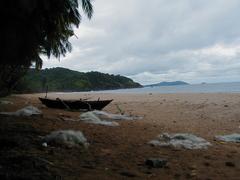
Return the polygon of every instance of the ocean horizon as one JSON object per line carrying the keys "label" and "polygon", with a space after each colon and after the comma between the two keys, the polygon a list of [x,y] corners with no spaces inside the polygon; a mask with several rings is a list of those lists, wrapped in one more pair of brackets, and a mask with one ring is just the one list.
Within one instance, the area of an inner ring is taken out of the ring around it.
{"label": "ocean horizon", "polygon": [[225,83],[210,83],[194,84],[182,85],[166,86],[162,86],[146,87],[140,88],[124,89],[112,90],[96,91],[92,91],[95,92],[100,92],[119,93],[162,93],[166,94],[171,93],[240,93],[240,82],[229,82]]}
{"label": "ocean horizon", "polygon": [[240,93],[240,82],[226,82],[224,83],[211,83],[193,84],[183,85],[163,86],[146,87],[138,88],[125,89],[107,90],[92,91],[78,92],[57,92],[57,94],[77,93],[161,93],[165,94],[184,93]]}

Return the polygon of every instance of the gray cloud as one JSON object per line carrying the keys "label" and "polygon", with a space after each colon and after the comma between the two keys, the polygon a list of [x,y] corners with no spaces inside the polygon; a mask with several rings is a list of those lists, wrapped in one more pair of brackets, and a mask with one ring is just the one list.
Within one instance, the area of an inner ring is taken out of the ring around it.
{"label": "gray cloud", "polygon": [[185,0],[178,1],[160,0],[153,0],[149,1],[141,0],[95,0],[94,5],[95,13],[93,18],[90,22],[84,17],[80,28],[75,31],[78,38],[73,37],[71,41],[73,45],[73,51],[59,61],[52,59],[44,62],[44,67],[50,67],[61,66],[80,71],[90,71],[94,70],[103,72],[126,75],[143,84],[154,83],[161,81],[185,80],[192,83],[230,81],[238,81],[240,77],[240,25],[239,20],[240,16],[239,12],[240,4],[240,0],[203,0],[199,1]]}

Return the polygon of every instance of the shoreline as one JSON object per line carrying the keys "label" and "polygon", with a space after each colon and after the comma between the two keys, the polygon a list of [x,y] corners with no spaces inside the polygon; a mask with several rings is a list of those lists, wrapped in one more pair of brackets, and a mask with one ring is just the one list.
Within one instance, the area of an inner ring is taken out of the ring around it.
{"label": "shoreline", "polygon": [[[231,93],[235,94],[236,93],[240,93],[240,82],[231,82],[227,83],[219,83],[199,84],[180,85],[170,86],[160,86],[150,87],[132,88],[128,89],[126,88],[122,89],[104,90],[91,91],[71,92],[67,91],[63,92],[59,91],[60,92],[48,92],[53,94],[56,93],[66,94],[75,93],[73,94],[82,93],[99,93],[126,94],[139,94],[150,93],[171,94],[194,94],[205,93],[209,94],[209,93],[213,94],[218,93]],[[29,94],[41,94],[37,92],[38,93],[26,93]],[[42,94],[44,93],[46,92],[42,92]]]}

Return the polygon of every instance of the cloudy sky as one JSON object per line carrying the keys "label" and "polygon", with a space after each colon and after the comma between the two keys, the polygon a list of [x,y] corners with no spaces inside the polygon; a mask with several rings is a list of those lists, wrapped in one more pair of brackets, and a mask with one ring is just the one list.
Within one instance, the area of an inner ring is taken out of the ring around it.
{"label": "cloudy sky", "polygon": [[64,67],[75,70],[84,72],[91,71],[96,71],[127,76],[142,84],[148,84],[166,81],[184,80],[190,83],[213,82],[227,82],[240,81],[240,0],[153,0],[149,1],[145,0],[93,0],[94,10],[94,15],[91,21],[84,17],[80,26],[75,32],[78,38],[74,37],[71,40],[73,47],[73,51],[59,61],[55,59],[44,60],[44,68],[57,67]]}

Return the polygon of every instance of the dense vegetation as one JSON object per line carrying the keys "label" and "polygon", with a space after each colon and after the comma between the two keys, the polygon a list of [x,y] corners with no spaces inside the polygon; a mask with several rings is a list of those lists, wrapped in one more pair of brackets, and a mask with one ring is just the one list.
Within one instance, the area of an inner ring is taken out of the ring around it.
{"label": "dense vegetation", "polygon": [[141,87],[141,85],[126,77],[118,75],[114,75],[106,74],[98,72],[91,72],[85,73],[74,71],[68,69],[62,68],[54,68],[50,69],[46,69],[38,71],[34,69],[30,69],[28,72],[17,86],[15,90],[18,92],[44,92],[47,86],[49,91],[79,91],[100,90],[118,89],[123,88],[134,88]]}
{"label": "dense vegetation", "polygon": [[69,42],[69,38],[74,35],[73,27],[78,27],[81,21],[81,15],[79,11],[79,3],[81,3],[82,9],[89,19],[92,17],[93,11],[91,0],[80,0],[82,1],[74,0],[17,0],[13,1],[1,1],[0,12],[1,23],[4,24],[1,28],[1,43],[4,45],[0,54],[0,58],[1,60],[0,65],[19,65],[30,66],[34,62],[38,68],[41,68],[42,62],[40,55],[44,54],[49,57],[52,55],[56,57],[64,56],[67,51],[71,51],[71,43]]}
{"label": "dense vegetation", "polygon": [[[46,55],[47,57],[54,56],[58,58],[65,55],[68,51],[70,52],[72,48],[69,38],[74,35],[74,27],[78,27],[80,25],[82,13],[86,14],[89,19],[92,17],[93,11],[91,0],[16,0],[12,1],[1,1],[0,12],[0,17],[2,25],[0,30],[1,34],[1,44],[0,63],[0,97],[11,93],[11,90],[15,88],[17,83],[33,64],[37,69],[41,69],[42,63],[41,55]],[[83,12],[79,12],[80,6]]]}

